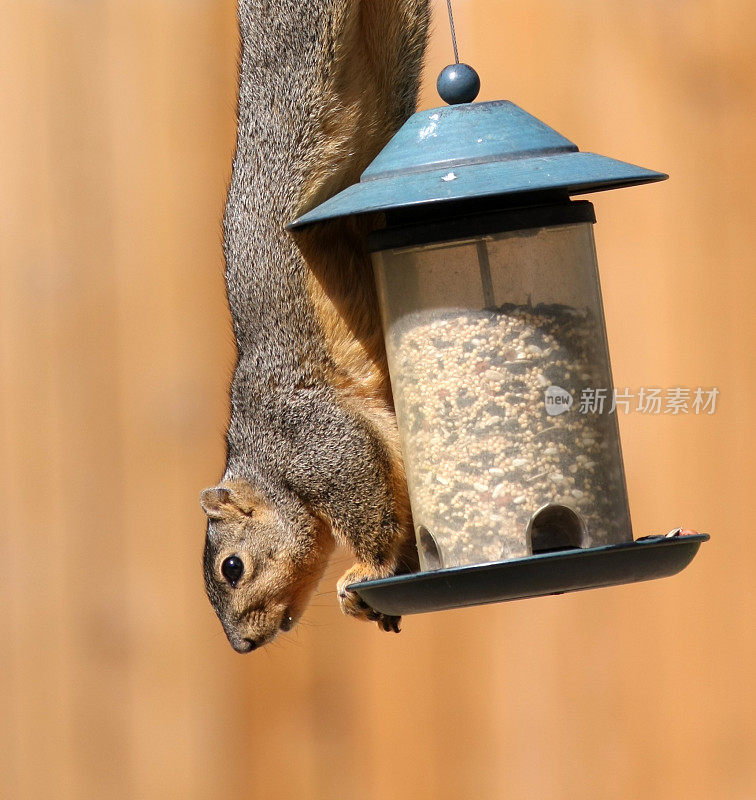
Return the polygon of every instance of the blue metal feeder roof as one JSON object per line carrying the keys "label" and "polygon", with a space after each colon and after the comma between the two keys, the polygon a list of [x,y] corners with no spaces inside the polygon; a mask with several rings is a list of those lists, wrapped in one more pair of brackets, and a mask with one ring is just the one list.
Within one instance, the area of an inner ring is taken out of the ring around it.
{"label": "blue metal feeder roof", "polygon": [[404,125],[363,173],[360,182],[351,186],[295,220],[289,227],[298,228],[313,223],[350,215],[415,208],[440,203],[490,197],[561,191],[573,195],[664,180],[668,175],[596,154],[580,152],[576,145],[548,126],[511,102],[495,101],[442,107],[415,113]]}

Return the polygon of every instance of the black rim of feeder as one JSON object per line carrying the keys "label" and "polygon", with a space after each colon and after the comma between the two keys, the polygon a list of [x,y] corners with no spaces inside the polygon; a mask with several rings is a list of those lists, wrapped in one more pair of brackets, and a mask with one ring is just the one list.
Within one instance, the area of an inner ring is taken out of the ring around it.
{"label": "black rim of feeder", "polygon": [[581,549],[561,550],[522,558],[413,573],[353,584],[347,587],[374,609],[384,614],[395,616],[444,610],[614,586],[672,576],[682,571],[694,558],[702,542],[709,541],[708,533],[679,536],[653,536],[626,543]]}

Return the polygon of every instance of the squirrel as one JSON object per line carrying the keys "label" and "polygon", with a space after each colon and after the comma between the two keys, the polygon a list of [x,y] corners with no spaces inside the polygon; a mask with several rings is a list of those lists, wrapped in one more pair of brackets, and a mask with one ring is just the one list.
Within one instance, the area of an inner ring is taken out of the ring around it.
{"label": "squirrel", "polygon": [[371,263],[364,239],[371,221],[362,219],[323,223],[295,233],[286,232],[286,224],[354,182],[405,120],[414,112],[429,23],[429,0],[238,0],[241,43],[237,141],[223,224],[227,291],[238,355],[231,385],[226,467],[219,485],[203,490],[200,501],[208,519],[204,553],[206,592],[235,651],[251,652],[298,623],[338,540],[352,551],[357,562],[337,581],[338,602],[346,615],[377,622],[382,630],[399,632],[400,619],[372,610],[347,585],[417,568],[417,555]]}

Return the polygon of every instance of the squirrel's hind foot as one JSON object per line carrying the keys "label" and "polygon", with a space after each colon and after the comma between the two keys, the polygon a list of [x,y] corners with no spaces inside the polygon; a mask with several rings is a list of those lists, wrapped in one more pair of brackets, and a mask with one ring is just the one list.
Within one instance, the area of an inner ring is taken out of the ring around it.
{"label": "squirrel's hind foot", "polygon": [[400,632],[401,617],[384,614],[373,609],[358,596],[355,592],[347,590],[347,586],[354,583],[386,577],[386,574],[380,574],[369,566],[363,563],[357,563],[342,576],[337,585],[337,594],[342,612],[348,616],[364,620],[377,622],[379,628],[387,632],[392,631],[396,633]]}

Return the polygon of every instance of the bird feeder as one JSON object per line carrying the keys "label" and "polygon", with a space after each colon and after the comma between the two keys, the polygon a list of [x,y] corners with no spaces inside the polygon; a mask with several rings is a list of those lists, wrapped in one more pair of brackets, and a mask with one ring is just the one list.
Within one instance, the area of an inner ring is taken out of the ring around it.
{"label": "bird feeder", "polygon": [[[593,204],[571,196],[664,180],[667,175],[578,149],[576,145],[516,105],[505,101],[474,103],[477,75],[467,66],[461,90],[449,85],[449,72],[438,81],[442,95],[451,105],[414,114],[353,185],[292,223],[295,228],[342,216],[384,212],[386,225],[369,236],[384,330],[388,361],[422,571],[351,586],[374,609],[396,615],[620,584],[675,574],[690,562],[707,535],[651,537],[633,541],[616,414],[610,409],[613,388],[593,234]],[[606,400],[600,409],[580,402],[586,398]]]}

